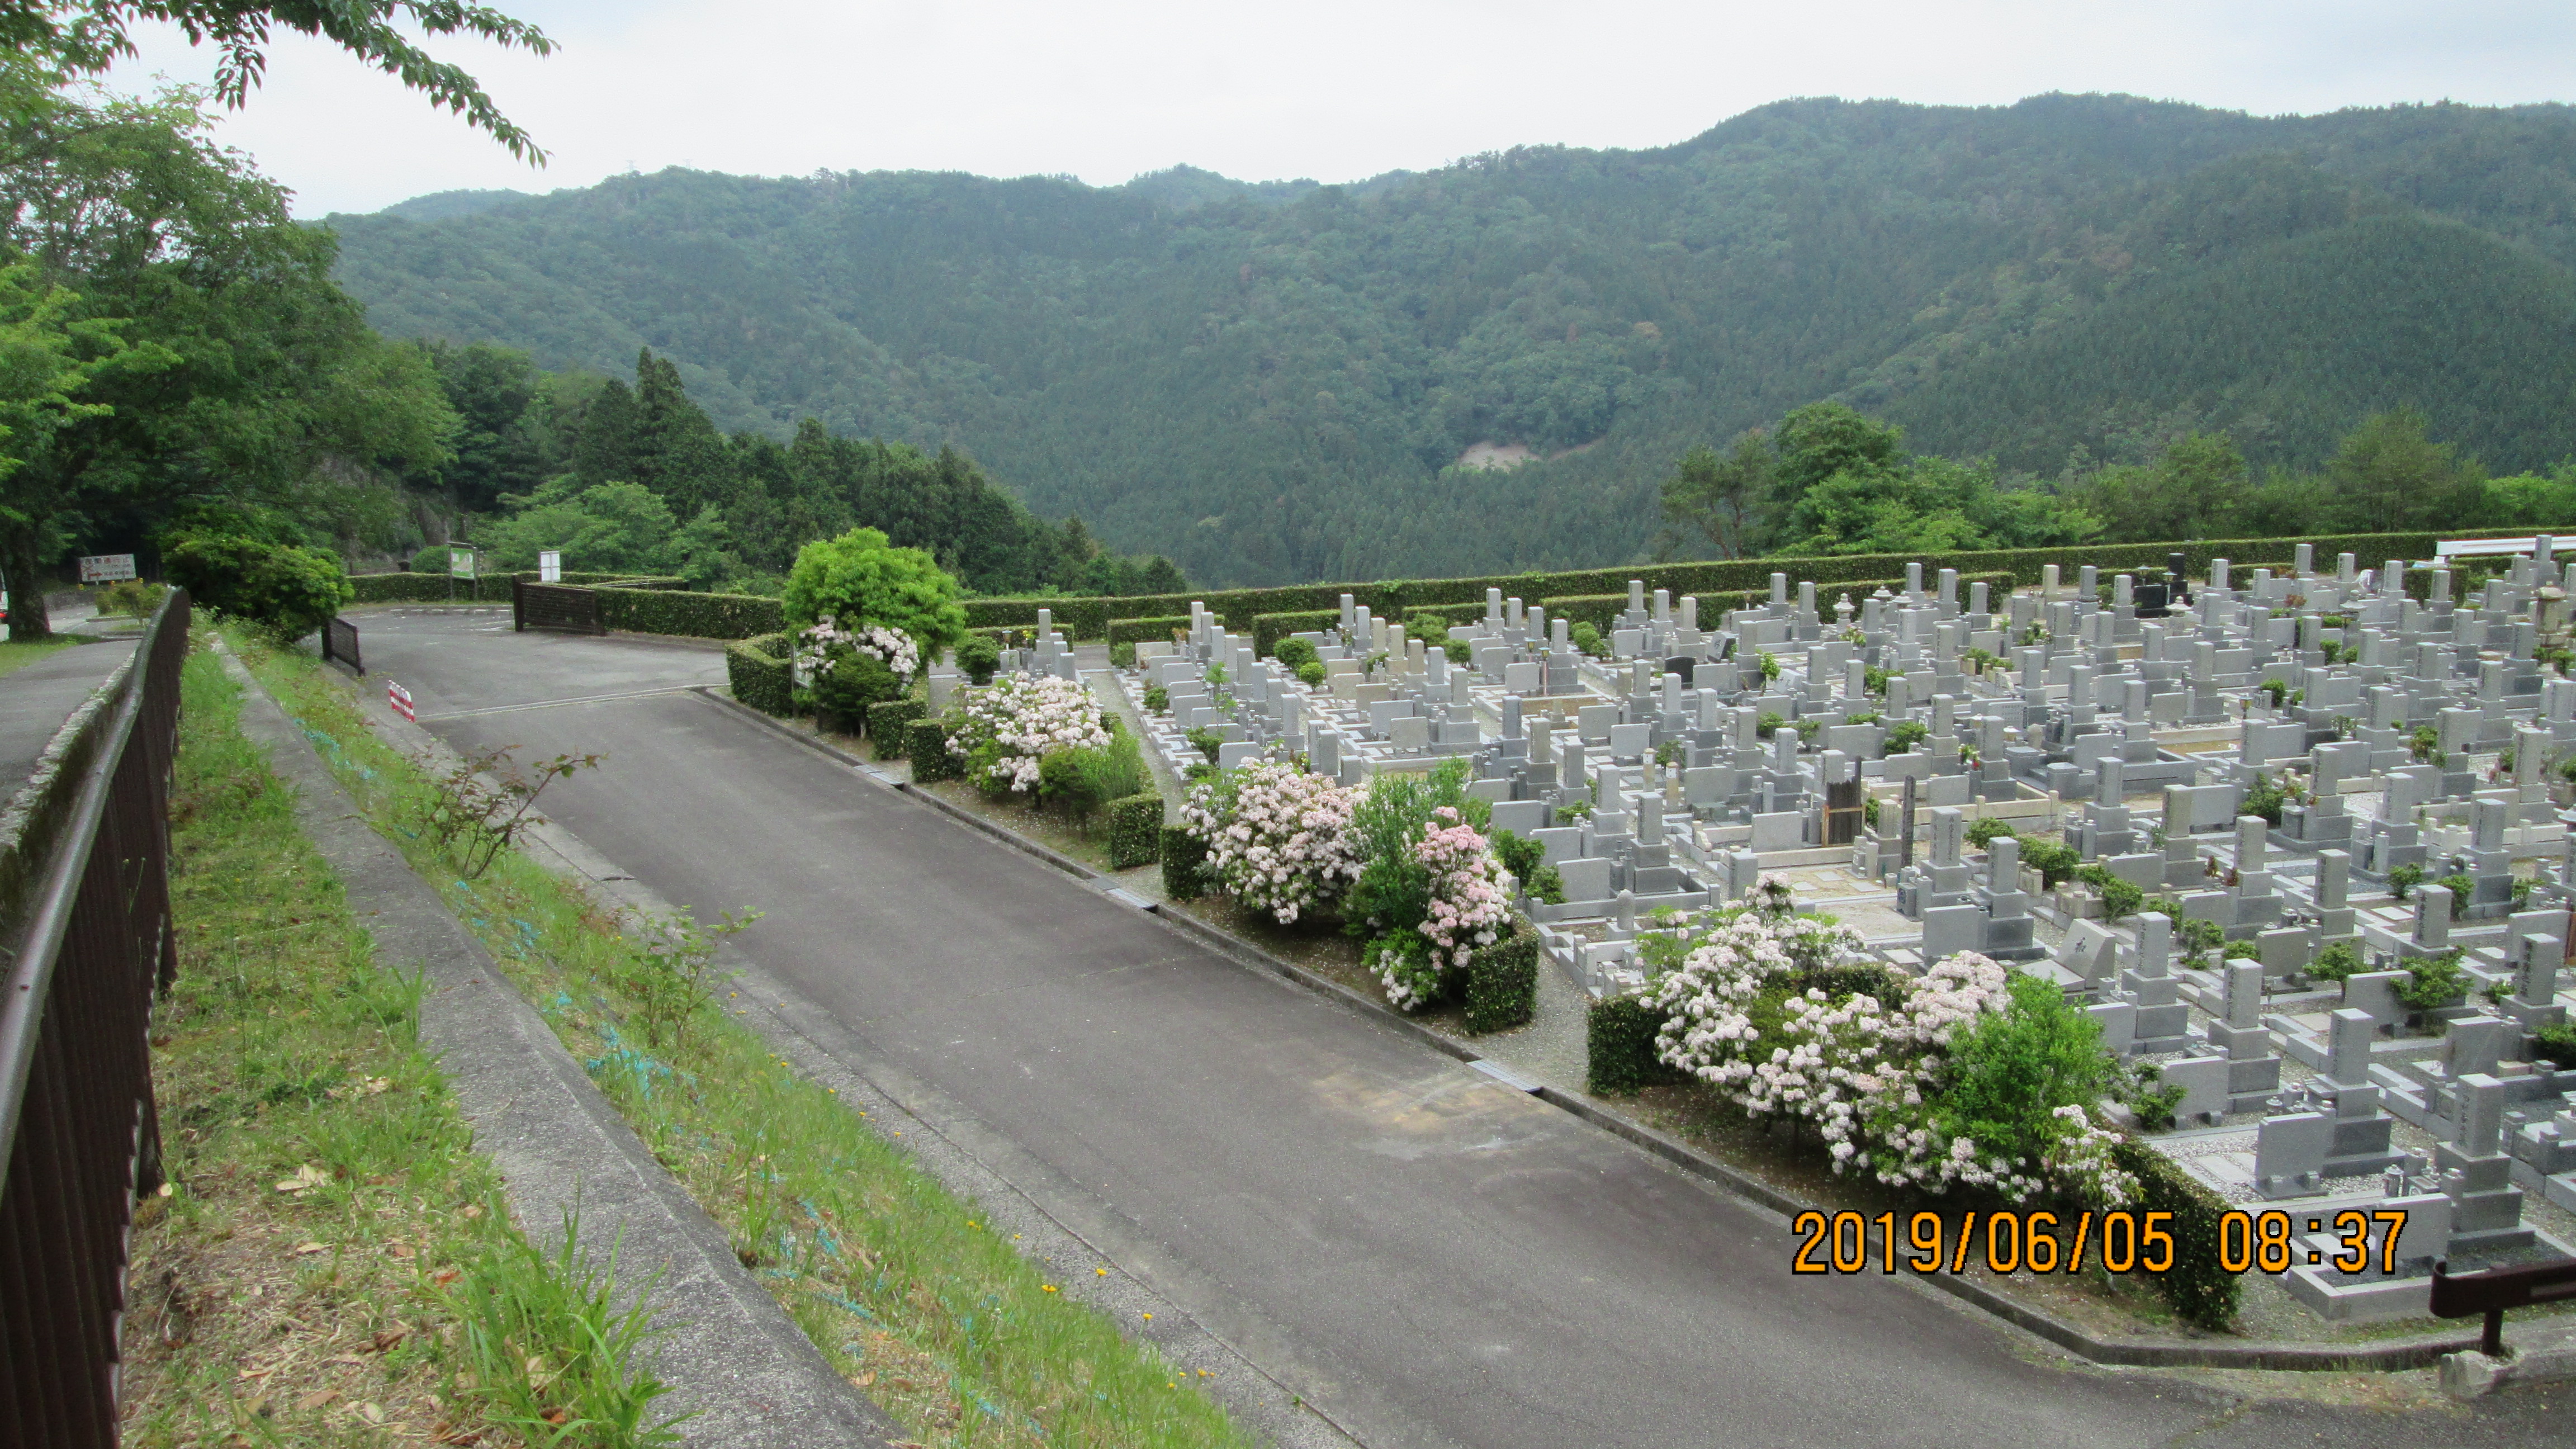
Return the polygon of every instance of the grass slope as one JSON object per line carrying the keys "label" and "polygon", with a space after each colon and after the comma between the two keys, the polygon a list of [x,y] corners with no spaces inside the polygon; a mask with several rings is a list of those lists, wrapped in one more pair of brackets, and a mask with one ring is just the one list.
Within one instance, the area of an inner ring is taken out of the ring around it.
{"label": "grass slope", "polygon": [[377,825],[445,896],[661,1160],[732,1237],[738,1254],[833,1363],[928,1446],[1188,1446],[1248,1444],[1248,1437],[1151,1344],[1130,1339],[1103,1315],[1064,1297],[1062,1283],[986,1227],[980,1208],[949,1193],[870,1123],[797,1074],[722,1008],[713,977],[691,978],[701,959],[691,926],[674,922],[656,952],[629,940],[596,902],[519,854],[505,850],[480,878],[463,879],[458,858],[422,827],[434,790],[404,756],[373,735],[345,688],[312,660],[243,641],[242,651]]}
{"label": "grass slope", "polygon": [[497,1174],[472,1151],[470,1133],[417,1034],[422,982],[386,971],[352,915],[337,877],[296,826],[292,798],[238,729],[239,691],[202,652],[185,666],[181,743],[172,803],[178,978],[155,1015],[154,1062],[169,1188],[138,1213],[124,1331],[124,1443],[137,1446],[201,1444],[336,1445],[398,1440],[620,1447],[655,1443],[652,1381],[634,1372],[635,1325],[610,1312],[581,1268],[540,1256],[511,1224]]}

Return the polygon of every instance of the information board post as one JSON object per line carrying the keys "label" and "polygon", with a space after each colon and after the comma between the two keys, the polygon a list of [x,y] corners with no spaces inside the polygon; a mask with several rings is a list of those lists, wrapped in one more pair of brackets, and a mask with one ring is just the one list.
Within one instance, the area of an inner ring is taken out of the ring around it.
{"label": "information board post", "polygon": [[478,579],[474,549],[469,545],[451,545],[450,550],[450,600],[455,598],[454,581],[460,577],[472,582]]}
{"label": "information board post", "polygon": [[83,585],[130,580],[137,578],[134,553],[94,556],[84,556],[79,559],[80,578]]}

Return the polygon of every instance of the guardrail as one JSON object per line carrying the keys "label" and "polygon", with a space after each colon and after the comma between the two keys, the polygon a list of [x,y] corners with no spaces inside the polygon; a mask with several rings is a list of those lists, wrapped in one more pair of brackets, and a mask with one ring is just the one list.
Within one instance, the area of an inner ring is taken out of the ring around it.
{"label": "guardrail", "polygon": [[2480,1352],[2491,1358],[2503,1358],[2502,1324],[2505,1310],[2576,1297],[2576,1258],[2534,1265],[2499,1268],[2457,1276],[2447,1273],[2447,1260],[2436,1262],[2430,1293],[2430,1310],[2435,1317],[2452,1318],[2484,1315]]}
{"label": "guardrail", "polygon": [[24,898],[0,903],[0,1177],[0,1443],[29,1449],[116,1445],[119,1322],[123,1311],[127,1239],[135,1200],[160,1182],[159,1140],[147,1046],[150,1006],[176,966],[168,884],[168,800],[174,762],[180,668],[186,652],[190,610],[184,591],[172,589],[107,698],[58,757],[59,770],[38,782],[18,845],[37,857]]}

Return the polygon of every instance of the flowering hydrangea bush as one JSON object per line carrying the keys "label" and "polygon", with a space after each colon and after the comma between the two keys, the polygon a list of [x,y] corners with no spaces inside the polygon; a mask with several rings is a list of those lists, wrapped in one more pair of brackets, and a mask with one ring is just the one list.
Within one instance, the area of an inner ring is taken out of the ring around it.
{"label": "flowering hydrangea bush", "polygon": [[1039,788],[1044,758],[1061,750],[1106,748],[1111,742],[1099,704],[1080,683],[1048,676],[1017,674],[998,679],[991,687],[967,692],[956,712],[948,743],[949,752],[966,761],[966,777],[988,791],[1025,793]]}
{"label": "flowering hydrangea bush", "polygon": [[1328,780],[1285,764],[1257,761],[1194,786],[1181,812],[1182,827],[1208,847],[1207,865],[1236,899],[1288,925],[1310,910],[1336,900],[1361,869],[1346,833],[1357,796]]}
{"label": "flowering hydrangea bush", "polygon": [[919,671],[919,649],[910,636],[899,630],[875,624],[844,629],[828,612],[798,633],[794,655],[799,677],[812,678],[848,654],[862,654],[884,665],[900,685],[909,683]]}
{"label": "flowering hydrangea bush", "polygon": [[1468,964],[1477,948],[1494,944],[1509,925],[1511,878],[1483,835],[1462,820],[1454,806],[1433,809],[1427,833],[1410,847],[1413,859],[1429,879],[1414,932],[1390,931],[1370,945],[1363,964],[1382,983],[1392,1004],[1404,1011],[1417,1010],[1442,995],[1445,975]]}
{"label": "flowering hydrangea bush", "polygon": [[[1888,1184],[1939,1192],[1956,1183],[1988,1189],[2019,1203],[2053,1183],[2111,1207],[2132,1199],[2137,1184],[2113,1165],[2110,1149],[2120,1137],[2095,1126],[2083,1103],[2042,1101],[2052,1088],[2080,1098],[2097,1089],[2103,1059],[2097,1040],[2048,1013],[2068,1010],[2054,988],[2028,977],[2018,992],[2010,968],[1974,952],[1949,956],[1915,979],[1818,981],[1859,956],[1860,939],[1846,928],[1788,914],[1786,883],[1775,893],[1766,877],[1749,909],[1707,931],[1682,962],[1648,987],[1647,1003],[1664,1020],[1657,1042],[1659,1059],[1719,1088],[1750,1113],[1812,1121],[1837,1171],[1866,1171]],[[1953,1050],[1971,1035],[1984,1044],[1973,1061],[1961,1062]],[[2051,1051],[2062,1058],[2053,1076],[2025,1059]]]}

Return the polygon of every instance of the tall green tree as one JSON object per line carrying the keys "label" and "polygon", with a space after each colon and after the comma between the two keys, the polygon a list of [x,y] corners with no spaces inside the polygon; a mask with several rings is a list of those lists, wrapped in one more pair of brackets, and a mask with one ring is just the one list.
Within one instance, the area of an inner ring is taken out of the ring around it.
{"label": "tall green tree", "polygon": [[2337,506],[2350,524],[2369,531],[2394,531],[2417,527],[2429,520],[2459,510],[2483,492],[2484,472],[2474,461],[2458,458],[2453,445],[2431,441],[2427,416],[2417,408],[2405,407],[2372,415],[2344,439],[2325,468]]}
{"label": "tall green tree", "polygon": [[[0,121],[0,252],[19,259],[61,301],[56,316],[98,350],[111,335],[132,357],[130,365],[98,368],[79,391],[80,413],[65,417],[0,485],[0,556],[22,587],[38,586],[65,518],[116,514],[150,520],[185,502],[234,496],[324,513],[381,512],[385,484],[366,481],[375,470],[426,471],[445,464],[457,422],[418,350],[382,344],[331,278],[334,238],[291,222],[282,190],[211,139],[198,96],[183,90],[159,101],[51,102]],[[45,633],[43,609],[12,610],[13,638]],[[373,489],[373,505],[352,496]]]}
{"label": "tall green tree", "polygon": [[1703,444],[1687,451],[1661,486],[1660,499],[1668,543],[1697,538],[1715,558],[1730,559],[1753,553],[1766,504],[1778,487],[1778,459],[1765,432],[1757,429],[1741,435],[1725,455]]}

